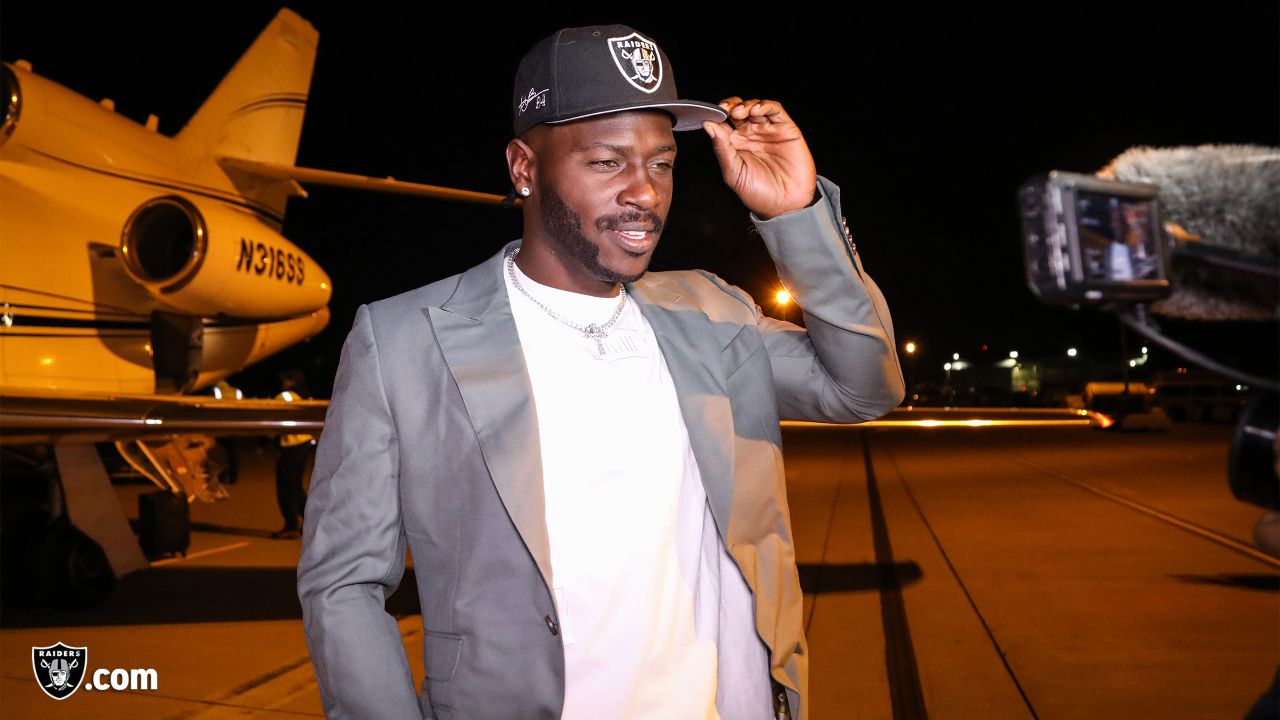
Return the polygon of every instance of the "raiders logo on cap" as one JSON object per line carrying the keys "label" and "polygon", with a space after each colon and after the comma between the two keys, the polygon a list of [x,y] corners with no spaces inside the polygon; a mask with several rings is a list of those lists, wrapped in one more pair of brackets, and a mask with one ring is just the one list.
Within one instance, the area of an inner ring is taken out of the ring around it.
{"label": "raiders logo on cap", "polygon": [[608,38],[608,45],[615,64],[626,80],[633,86],[646,93],[652,93],[660,87],[662,80],[662,69],[661,58],[656,44],[642,36],[637,31],[625,36]]}

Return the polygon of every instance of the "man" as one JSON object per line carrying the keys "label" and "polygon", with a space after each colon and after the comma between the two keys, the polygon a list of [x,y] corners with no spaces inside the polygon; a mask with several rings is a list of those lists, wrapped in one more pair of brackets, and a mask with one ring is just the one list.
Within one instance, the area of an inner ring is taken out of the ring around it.
{"label": "man", "polygon": [[[667,56],[647,37],[621,25],[563,30],[535,45],[517,71],[508,164],[513,187],[524,199],[524,238],[461,275],[361,307],[344,347],[314,473],[298,579],[306,631],[326,711],[332,717],[530,719],[541,718],[765,718],[807,716],[807,658],[781,455],[779,417],[857,423],[895,408],[904,393],[887,309],[842,229],[836,186],[818,178],[801,133],[777,102],[729,98],[718,106],[678,99]],[[675,132],[701,128],[711,137],[725,179],[748,207],[785,283],[805,310],[808,330],[763,316],[748,295],[706,272],[644,273],[671,206]],[[411,547],[423,611],[425,681],[419,698],[386,599],[402,578],[406,546]]]}
{"label": "man", "polygon": [[[315,440],[310,434],[293,433],[281,435],[279,439],[279,451],[276,464],[276,491],[278,504],[284,523],[282,528],[272,533],[271,537],[277,539],[295,539],[301,537],[301,524],[306,497],[304,486],[305,471]],[[290,368],[278,374],[282,389],[275,399],[289,402],[310,398],[303,372],[296,368]]]}

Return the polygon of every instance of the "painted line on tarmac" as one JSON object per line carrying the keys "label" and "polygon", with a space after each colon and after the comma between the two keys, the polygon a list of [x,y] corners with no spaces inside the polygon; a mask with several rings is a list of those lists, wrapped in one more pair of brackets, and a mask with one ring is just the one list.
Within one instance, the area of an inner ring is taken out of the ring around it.
{"label": "painted line on tarmac", "polygon": [[814,584],[814,590],[811,594],[812,599],[809,606],[809,610],[804,622],[804,630],[807,637],[810,631],[817,606],[817,595],[822,592],[824,571],[826,566],[828,549],[830,545],[835,523],[835,514],[840,501],[842,489],[846,483],[848,468],[851,453],[852,435],[845,435],[841,441],[840,463],[826,521],[826,527]]}
{"label": "painted line on tarmac", "polygon": [[291,684],[296,683],[299,677],[305,681],[309,679],[314,687],[314,674],[311,669],[309,654],[247,680],[220,694],[215,698],[189,701],[200,704],[195,708],[169,717],[165,720],[194,720],[205,717],[227,717],[226,708],[239,708],[251,711],[308,715],[315,714],[269,707],[264,707],[264,703],[254,701],[260,699],[261,693],[254,695],[253,691],[269,687],[267,695],[271,697],[278,697],[278,693],[269,691],[275,689],[272,682],[282,679]]}
{"label": "painted line on tarmac", "polygon": [[908,498],[959,588],[965,597],[991,643],[1005,670],[1031,716],[1035,720],[1039,720],[1039,716],[1026,691],[1014,670],[1004,649],[950,557],[906,479],[899,465],[893,447],[885,445],[884,450]]}
{"label": "painted line on tarmac", "polygon": [[885,640],[885,655],[893,718],[897,720],[914,720],[928,717],[901,587],[895,575],[893,553],[875,473],[869,441],[869,433],[862,433],[861,438],[864,457],[876,565],[879,569],[879,589],[881,604],[882,628]]}
{"label": "painted line on tarmac", "polygon": [[1005,455],[1023,464],[1041,471],[1096,495],[1142,513],[1267,565],[1274,569],[1280,569],[1280,560],[1271,556],[1240,540],[1185,519],[1176,516],[1149,505],[1125,498],[1121,495],[1096,486],[1067,474],[1006,451],[1000,451]]}
{"label": "painted line on tarmac", "polygon": [[184,561],[221,553],[241,548],[249,545],[249,541],[245,541],[188,554],[184,556],[165,559],[151,562],[150,566],[155,567],[173,564]]}

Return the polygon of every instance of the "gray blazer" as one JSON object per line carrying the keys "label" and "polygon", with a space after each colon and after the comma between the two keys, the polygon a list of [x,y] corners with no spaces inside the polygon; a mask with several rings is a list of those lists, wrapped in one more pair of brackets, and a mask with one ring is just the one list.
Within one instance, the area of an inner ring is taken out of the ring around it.
{"label": "gray blazer", "polygon": [[[504,251],[462,274],[360,307],[344,345],[312,477],[298,578],[306,635],[327,716],[334,718],[559,719],[564,697],[564,659],[553,596],[537,425],[532,392],[502,276]],[[873,419],[896,407],[904,394],[889,312],[842,229],[838,188],[820,177],[821,200],[808,208],[756,224],[784,282],[805,311],[807,330],[763,316],[748,294],[705,271],[653,272],[627,287],[655,332],[673,380],[716,526],[754,595],[756,629],[769,650],[772,677],[787,688],[794,718],[807,717],[807,653],[781,454],[780,418],[847,423]],[[426,682],[417,695],[395,621],[383,608],[404,573],[406,544],[412,553],[423,612]]]}

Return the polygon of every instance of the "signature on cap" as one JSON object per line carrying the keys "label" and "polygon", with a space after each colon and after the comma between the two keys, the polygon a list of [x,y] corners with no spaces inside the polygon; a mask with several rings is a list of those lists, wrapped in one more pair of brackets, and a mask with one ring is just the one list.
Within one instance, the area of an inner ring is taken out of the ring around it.
{"label": "signature on cap", "polygon": [[546,102],[546,97],[545,93],[549,92],[549,88],[540,91],[536,91],[531,87],[527,95],[519,102],[519,108],[521,113],[525,112],[531,102],[535,102],[535,109],[539,109],[545,106]]}

